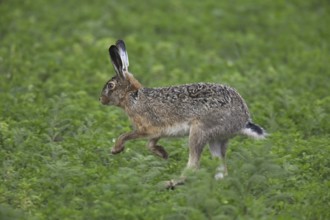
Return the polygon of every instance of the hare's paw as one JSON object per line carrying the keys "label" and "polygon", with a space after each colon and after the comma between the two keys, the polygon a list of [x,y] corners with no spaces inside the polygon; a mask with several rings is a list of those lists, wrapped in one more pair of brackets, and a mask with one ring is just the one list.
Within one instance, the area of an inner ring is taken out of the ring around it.
{"label": "hare's paw", "polygon": [[121,147],[114,147],[111,149],[111,153],[113,154],[117,154],[123,151],[125,147],[123,146]]}
{"label": "hare's paw", "polygon": [[185,183],[186,178],[184,177],[182,177],[178,179],[174,179],[169,181],[165,181],[165,188],[168,189],[172,189],[172,190],[176,188],[177,186],[184,185]]}
{"label": "hare's paw", "polygon": [[228,172],[227,174],[227,170],[225,166],[222,165],[217,168],[217,172],[214,177],[216,180],[220,180],[224,178],[226,175],[227,177]]}
{"label": "hare's paw", "polygon": [[164,159],[168,159],[168,154],[164,148],[163,147],[159,145],[154,145],[156,146],[152,146],[154,147],[151,149],[154,154]]}

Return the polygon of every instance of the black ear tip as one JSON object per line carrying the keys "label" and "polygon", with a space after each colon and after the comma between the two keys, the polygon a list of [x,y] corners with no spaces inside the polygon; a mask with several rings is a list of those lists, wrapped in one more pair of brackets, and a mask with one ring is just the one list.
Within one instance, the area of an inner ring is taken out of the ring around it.
{"label": "black ear tip", "polygon": [[115,59],[114,58],[118,55],[119,55],[119,51],[117,47],[118,46],[112,45],[109,47],[109,51],[111,58]]}
{"label": "black ear tip", "polygon": [[117,69],[122,69],[122,63],[121,58],[120,56],[118,47],[114,45],[112,45],[109,47],[109,51],[110,57],[112,62],[116,65]]}
{"label": "black ear tip", "polygon": [[118,41],[117,39],[116,45],[117,47],[122,49],[125,50],[126,50],[126,48],[125,44],[123,40],[119,39]]}
{"label": "black ear tip", "polygon": [[121,44],[125,44],[123,40],[122,39],[118,39],[116,43],[116,45]]}
{"label": "black ear tip", "polygon": [[109,52],[114,51],[117,49],[118,51],[118,49],[115,45],[111,45],[109,48]]}

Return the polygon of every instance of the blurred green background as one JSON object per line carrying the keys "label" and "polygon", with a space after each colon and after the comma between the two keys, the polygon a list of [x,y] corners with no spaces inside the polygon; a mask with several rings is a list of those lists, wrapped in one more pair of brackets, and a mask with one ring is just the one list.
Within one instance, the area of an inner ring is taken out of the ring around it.
{"label": "blurred green background", "polygon": [[[279,1],[245,0],[221,1],[211,0],[171,1],[60,0],[56,1],[28,0],[1,0],[0,6],[0,219],[329,219],[330,194],[329,190],[330,162],[329,118],[330,106],[329,86],[330,74],[330,5],[328,1],[306,0]],[[171,156],[167,162],[149,154],[144,141],[134,141],[127,144],[125,152],[115,156],[110,155],[110,148],[118,135],[131,129],[128,119],[119,108],[101,106],[98,100],[103,85],[114,73],[108,55],[108,47],[118,39],[125,39],[130,59],[130,70],[145,87],[165,86],[203,81],[227,84],[237,89],[247,102],[255,122],[263,126],[271,135],[264,142],[238,137],[231,141],[228,154],[229,176],[222,181],[214,181],[213,176],[219,162],[212,159],[206,147],[202,159],[201,170],[191,176],[187,184],[173,191],[162,190],[162,181],[177,177],[185,166],[188,156],[187,139],[161,140]]]}

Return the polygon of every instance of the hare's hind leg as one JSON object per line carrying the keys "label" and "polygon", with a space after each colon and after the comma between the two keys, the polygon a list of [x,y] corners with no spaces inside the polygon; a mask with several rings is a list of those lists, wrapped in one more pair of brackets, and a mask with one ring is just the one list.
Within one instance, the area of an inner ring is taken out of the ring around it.
{"label": "hare's hind leg", "polygon": [[199,163],[202,152],[205,145],[208,141],[208,136],[203,127],[198,124],[190,126],[189,141],[189,157],[187,165],[182,174],[180,178],[166,182],[166,187],[169,189],[173,189],[177,186],[179,185],[183,185],[185,183],[187,175],[191,171],[195,170],[199,168]]}
{"label": "hare's hind leg", "polygon": [[228,141],[227,139],[223,140],[213,140],[209,142],[210,151],[213,157],[218,158],[221,160],[221,164],[220,165],[217,169],[217,172],[215,176],[215,179],[220,179],[225,178],[223,177],[227,175],[226,156],[226,152]]}
{"label": "hare's hind leg", "polygon": [[204,147],[208,140],[207,139],[208,136],[207,135],[203,128],[197,125],[190,127],[189,140],[189,157],[187,165],[188,170],[189,169],[198,169],[199,167],[199,163],[202,152]]}
{"label": "hare's hind leg", "polygon": [[162,157],[164,159],[168,159],[168,154],[164,148],[162,146],[158,145],[157,144],[157,143],[159,139],[160,138],[152,138],[154,139],[150,139],[147,145],[150,150],[156,155]]}

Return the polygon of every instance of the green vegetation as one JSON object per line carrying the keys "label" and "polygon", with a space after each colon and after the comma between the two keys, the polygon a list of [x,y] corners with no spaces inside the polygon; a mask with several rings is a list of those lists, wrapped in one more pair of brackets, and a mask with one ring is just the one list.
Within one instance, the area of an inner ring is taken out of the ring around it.
{"label": "green vegetation", "polygon": [[[330,4],[327,0],[287,1],[239,0],[232,1],[199,0],[183,1],[172,0],[166,1],[119,1],[115,0],[91,1],[84,0],[56,1],[32,0],[1,0],[0,8],[0,219],[230,219],[330,219],[330,122],[329,118],[330,106]],[[126,41],[130,58],[130,70],[145,86],[152,87],[203,81],[227,84],[235,87],[246,100],[255,122],[263,126],[271,135],[264,142],[238,137],[231,141],[228,156],[229,176],[222,181],[214,181],[213,176],[218,163],[205,148],[200,171],[190,176],[187,184],[172,191],[162,190],[162,181],[177,177],[185,166],[188,157],[187,139],[160,140],[170,154],[169,161],[164,161],[150,154],[142,140],[127,143],[125,152],[114,156],[110,152],[114,139],[120,134],[131,129],[127,117],[118,108],[101,106],[98,100],[103,85],[114,73],[108,57],[108,46],[121,38]]]}

